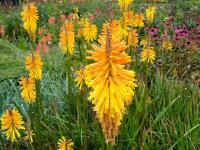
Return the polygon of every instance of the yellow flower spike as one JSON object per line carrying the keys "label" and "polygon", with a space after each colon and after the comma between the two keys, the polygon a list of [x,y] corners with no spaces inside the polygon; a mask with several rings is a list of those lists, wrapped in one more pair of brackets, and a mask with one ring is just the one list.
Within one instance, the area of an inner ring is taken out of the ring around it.
{"label": "yellow flower spike", "polygon": [[137,30],[133,29],[129,31],[128,34],[128,45],[133,45],[131,46],[136,47],[138,44],[139,40],[138,39],[138,35]]}
{"label": "yellow flower spike", "polygon": [[88,25],[89,19],[84,17],[85,18],[81,18],[80,20],[80,24],[82,27],[86,25],[87,23]]}
{"label": "yellow flower spike", "polygon": [[35,102],[36,95],[35,86],[35,82],[32,78],[28,77],[29,78],[25,77],[21,77],[19,83],[20,85],[21,95],[24,99],[26,102],[30,103]]}
{"label": "yellow flower spike", "polygon": [[7,110],[2,114],[1,119],[1,128],[4,134],[5,132],[6,136],[7,139],[12,141],[12,142],[16,140],[16,139],[21,137],[20,132],[19,134],[19,130],[23,130],[25,129],[24,126],[24,120],[23,122],[21,114],[17,111],[18,110],[13,109],[9,109]]}
{"label": "yellow flower spike", "polygon": [[72,141],[73,140],[66,140],[66,139],[63,135],[60,140],[57,142],[58,148],[58,150],[73,150],[73,148],[72,148],[74,144]]}
{"label": "yellow flower spike", "polygon": [[85,72],[84,68],[82,68],[76,72],[77,77],[76,77],[75,81],[77,82],[77,87],[78,85],[80,89],[81,89],[84,82],[85,74],[84,76]]}
{"label": "yellow flower spike", "polygon": [[147,47],[148,46],[150,41],[149,42],[148,37],[143,38],[140,42],[140,45],[144,47]]}
{"label": "yellow flower spike", "polygon": [[35,35],[37,28],[37,20],[39,20],[37,7],[36,7],[34,3],[28,3],[27,5],[23,7],[23,11],[21,13],[23,23],[23,27],[28,33],[31,38],[35,39]]}
{"label": "yellow flower spike", "polygon": [[132,26],[133,20],[133,12],[131,11],[127,12],[123,12],[123,15],[119,21],[118,26],[119,28],[118,33],[119,31],[119,36],[123,38],[126,38],[128,36],[128,32],[130,29],[131,24]]}
{"label": "yellow flower spike", "polygon": [[75,39],[74,30],[74,26],[71,22],[65,21],[60,30],[59,37],[59,45],[60,47],[63,51],[65,53],[70,52],[68,53],[73,54],[75,45]]}
{"label": "yellow flower spike", "polygon": [[153,63],[154,59],[155,61],[155,56],[156,54],[154,50],[154,47],[147,47],[143,48],[143,49],[141,53],[141,57],[143,62],[148,62]]}
{"label": "yellow flower spike", "polygon": [[121,20],[123,20],[124,23],[131,26],[133,22],[134,18],[134,13],[131,11],[127,11],[129,12],[123,12],[123,16]]}
{"label": "yellow flower spike", "polygon": [[94,41],[96,39],[97,35],[97,26],[89,22],[87,22],[84,26],[82,32],[83,30],[83,35],[85,39],[88,43]]}
{"label": "yellow flower spike", "polygon": [[79,12],[79,8],[77,7],[76,6],[73,10],[73,11],[75,15],[75,19],[79,20],[77,19],[79,19],[78,12]]}
{"label": "yellow flower spike", "polygon": [[122,22],[120,22],[119,25],[119,29],[118,33],[119,31],[119,36],[123,38],[126,38],[128,36],[128,32],[130,29],[130,27],[126,24]]}
{"label": "yellow flower spike", "polygon": [[157,7],[151,6],[149,6],[146,10],[146,17],[149,22],[152,23],[153,21],[156,8]]}
{"label": "yellow flower spike", "polygon": [[172,43],[168,40],[164,41],[163,40],[162,47],[163,48],[167,50],[172,50]]}
{"label": "yellow flower spike", "polygon": [[111,38],[114,39],[116,37],[121,38],[119,39],[123,38],[120,33],[119,30],[120,32],[120,20],[111,20],[113,21],[109,22],[103,24],[102,35],[106,35],[107,29],[108,24],[110,27],[110,29],[112,33]]}
{"label": "yellow flower spike", "polygon": [[80,38],[83,36],[83,29],[81,28],[78,29],[77,37]]}
{"label": "yellow flower spike", "polygon": [[94,110],[97,114],[97,119],[98,117],[100,123],[107,143],[114,144],[115,137],[118,133],[118,129],[125,109],[125,105],[127,105],[131,103],[134,94],[133,90],[138,86],[136,85],[135,72],[130,70],[125,69],[125,64],[129,63],[132,59],[125,52],[127,47],[125,42],[121,40],[119,36],[115,37],[112,36],[112,31],[110,22],[103,25],[103,34],[100,36],[98,41],[100,45],[92,45],[92,49],[95,51],[90,50],[86,52],[90,55],[87,59],[95,61],[94,63],[90,64],[85,67],[85,79],[86,83],[92,90],[89,95],[88,100],[94,104]]}
{"label": "yellow flower spike", "polygon": [[121,10],[123,11],[127,11],[130,6],[131,5],[133,0],[118,0],[118,4],[119,4]]}
{"label": "yellow flower spike", "polygon": [[35,135],[33,131],[33,130],[28,131],[30,130],[26,131],[26,135],[27,134],[24,138],[24,140],[29,142],[32,143],[33,141],[33,136]]}
{"label": "yellow flower spike", "polygon": [[133,26],[136,27],[143,27],[144,25],[144,15],[141,13],[137,14],[135,14],[134,17]]}
{"label": "yellow flower spike", "polygon": [[41,58],[39,54],[34,54],[33,53],[29,54],[26,58],[26,63],[25,61],[26,67],[26,68],[30,73],[30,77],[37,80],[40,80],[42,76],[42,66],[43,64]]}

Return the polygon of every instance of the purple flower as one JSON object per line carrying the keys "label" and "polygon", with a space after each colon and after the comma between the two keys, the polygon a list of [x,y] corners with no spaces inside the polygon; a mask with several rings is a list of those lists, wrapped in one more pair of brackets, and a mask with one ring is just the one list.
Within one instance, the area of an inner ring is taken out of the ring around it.
{"label": "purple flower", "polygon": [[150,28],[149,31],[150,36],[151,35],[155,35],[159,32],[159,28],[154,26]]}

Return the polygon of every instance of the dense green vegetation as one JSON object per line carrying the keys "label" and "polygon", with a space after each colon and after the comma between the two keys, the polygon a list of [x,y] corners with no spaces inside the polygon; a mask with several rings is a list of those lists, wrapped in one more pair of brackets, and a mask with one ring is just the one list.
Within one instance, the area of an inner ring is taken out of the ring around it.
{"label": "dense green vegetation", "polygon": [[[156,52],[156,59],[154,63],[146,66],[140,60],[134,59],[138,57],[129,49],[126,50],[131,56],[132,60],[129,69],[136,72],[138,86],[135,91],[132,104],[126,108],[120,128],[115,144],[112,148],[117,150],[134,149],[177,149],[181,150],[186,149],[200,149],[200,49],[200,44],[198,40],[192,48],[174,45],[172,52],[163,52],[161,46],[155,42]],[[39,21],[38,26],[48,29],[52,36],[52,40],[49,46],[49,51],[46,55],[42,53],[43,67],[43,74],[40,83],[42,113],[39,118],[33,115],[33,122],[40,121],[39,136],[36,125],[32,127],[36,134],[33,138],[34,143],[29,143],[23,140],[12,143],[6,139],[2,131],[0,131],[0,149],[56,149],[58,140],[63,136],[74,141],[74,149],[108,149],[101,128],[91,104],[87,99],[90,89],[84,84],[81,90],[77,87],[75,80],[76,76],[75,72],[83,65],[89,64],[91,62],[85,59],[89,45],[82,39],[75,44],[75,51],[70,59],[64,55],[58,45],[61,22],[57,21],[54,26],[49,25],[48,18],[52,16],[59,20],[61,14],[69,15],[73,11],[75,7],[79,8],[78,17],[89,17],[92,15],[96,15],[93,23],[97,25],[98,29],[98,33],[101,33],[102,24],[109,19],[108,10],[112,8],[114,18],[119,19],[121,15],[117,2],[109,1],[102,2],[97,0],[88,0],[88,2],[76,3],[66,5],[55,2],[37,3],[39,14]],[[2,37],[0,33],[0,115],[8,108],[14,107],[21,113],[25,122],[30,122],[31,117],[29,110],[35,107],[35,104],[29,104],[24,101],[20,94],[19,79],[22,75],[27,75],[25,64],[25,58],[29,51],[31,46],[28,35],[22,27],[22,23],[20,13],[22,9],[21,6],[8,9],[1,7],[0,12],[0,25],[5,26],[5,32]],[[197,27],[198,33],[200,32],[199,22],[200,16],[200,2],[195,0],[187,1],[170,1],[153,3],[151,2],[142,2],[139,0],[135,0],[131,9],[135,12],[144,12],[145,8],[151,4],[156,6],[155,22],[151,25],[159,28],[159,38],[165,29],[164,22],[166,17],[173,16],[172,28],[178,26]],[[145,27],[138,30],[140,42],[145,36],[146,32]],[[143,48],[139,45],[137,48],[139,54]],[[37,33],[36,41],[42,38]],[[70,79],[67,75],[69,69],[71,72]],[[170,30],[171,38],[173,38],[172,34],[173,30]],[[100,13],[97,17],[97,7]],[[22,133],[22,138],[25,134],[26,133]],[[80,50],[83,52],[80,56]]]}

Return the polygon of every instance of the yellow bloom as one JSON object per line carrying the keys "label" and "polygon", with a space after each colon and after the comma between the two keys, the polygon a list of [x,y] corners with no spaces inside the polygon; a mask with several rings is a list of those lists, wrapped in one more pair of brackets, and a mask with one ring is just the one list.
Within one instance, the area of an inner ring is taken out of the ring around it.
{"label": "yellow bloom", "polygon": [[134,15],[132,11],[127,11],[129,12],[123,12],[123,16],[121,20],[123,20],[121,21],[128,25],[132,25],[134,19]]}
{"label": "yellow bloom", "polygon": [[140,43],[141,46],[146,47],[149,45],[148,39],[146,38],[145,38],[141,40]]}
{"label": "yellow bloom", "polygon": [[79,10],[78,6],[77,8],[76,6],[73,10],[73,12],[75,16],[75,21],[77,19],[78,21],[79,17],[78,14]]}
{"label": "yellow bloom", "polygon": [[86,83],[92,90],[89,95],[88,99],[94,104],[94,109],[96,112],[104,134],[107,143],[114,144],[115,136],[117,135],[119,126],[125,109],[125,105],[131,103],[134,93],[133,89],[136,87],[135,72],[130,70],[125,69],[125,65],[131,61],[131,57],[126,54],[125,51],[127,47],[124,41],[121,41],[119,37],[112,37],[112,33],[109,23],[104,25],[105,33],[100,36],[98,41],[100,45],[92,45],[92,50],[86,52],[91,55],[87,57],[87,59],[96,61],[91,64],[86,66],[85,75],[85,79]]}
{"label": "yellow bloom", "polygon": [[77,86],[79,86],[81,90],[84,80],[84,76],[85,78],[84,73],[85,72],[84,68],[81,68],[80,70],[76,72],[77,77],[76,77],[75,81],[77,82]]}
{"label": "yellow bloom", "polygon": [[130,27],[129,27],[133,22],[133,12],[129,11],[131,12],[124,12],[123,15],[118,24],[119,30],[118,29],[119,35],[120,36],[123,38],[126,38],[128,36],[128,32],[130,29]]}
{"label": "yellow bloom", "polygon": [[112,20],[111,22],[107,22],[103,24],[102,35],[106,35],[107,31],[107,27],[109,24],[110,28],[110,29],[112,33],[111,37],[112,35],[112,39],[117,38],[115,37],[122,38],[124,37],[121,37],[121,35],[119,31],[120,31],[120,24],[119,26],[120,22],[119,20]]}
{"label": "yellow bloom", "polygon": [[88,22],[84,25],[83,30],[83,35],[85,39],[88,43],[94,41],[96,39],[97,35],[97,29],[96,25],[92,24]]}
{"label": "yellow bloom", "polygon": [[62,138],[57,142],[58,146],[58,150],[73,150],[72,146],[75,144],[71,141],[73,140],[66,140],[66,139],[63,135]]}
{"label": "yellow bloom", "polygon": [[24,138],[24,140],[29,141],[31,144],[33,141],[33,137],[35,134],[34,135],[33,130],[29,130],[31,131],[26,131],[26,135],[27,134]]}
{"label": "yellow bloom", "polygon": [[137,31],[133,29],[134,30],[129,31],[128,36],[128,45],[130,45],[134,46],[134,47],[138,45],[138,35]]}
{"label": "yellow bloom", "polygon": [[85,18],[81,18],[80,20],[80,24],[82,27],[86,25],[87,23],[88,25],[89,19],[84,17]]}
{"label": "yellow bloom", "polygon": [[119,4],[121,10],[124,11],[128,10],[128,9],[130,6],[132,2],[132,0],[118,0],[118,4]]}
{"label": "yellow bloom", "polygon": [[147,19],[149,22],[153,22],[155,12],[156,8],[157,7],[149,6],[146,10],[146,15]]}
{"label": "yellow bloom", "polygon": [[141,53],[141,57],[143,62],[148,62],[153,63],[153,62],[155,59],[155,54],[156,56],[154,49],[154,47],[146,47],[145,49],[144,47]]}
{"label": "yellow bloom", "polygon": [[65,52],[63,53],[70,52],[68,53],[73,54],[75,41],[74,32],[74,27],[72,23],[70,22],[68,22],[66,21],[61,28],[59,36],[59,44],[60,48]]}
{"label": "yellow bloom", "polygon": [[78,29],[77,37],[80,38],[82,37],[83,33],[83,29],[81,28]]}
{"label": "yellow bloom", "polygon": [[27,5],[23,7],[23,11],[21,13],[22,18],[23,22],[23,26],[24,28],[28,33],[31,38],[35,38],[35,34],[37,27],[37,20],[39,19],[38,15],[38,11],[37,8],[34,3],[28,3]]}
{"label": "yellow bloom", "polygon": [[1,128],[6,135],[6,138],[9,140],[14,141],[17,139],[15,138],[20,138],[21,136],[19,132],[20,128],[22,130],[26,129],[24,127],[24,120],[23,122],[21,114],[17,111],[18,110],[13,109],[6,110],[1,117]]}
{"label": "yellow bloom", "polygon": [[19,82],[20,86],[21,94],[25,101],[29,102],[27,103],[35,102],[36,94],[35,88],[35,84],[33,79],[29,77],[30,78],[22,77],[21,77]]}
{"label": "yellow bloom", "polygon": [[134,20],[133,25],[136,27],[143,27],[144,25],[144,15],[141,13],[137,14],[134,15]]}
{"label": "yellow bloom", "polygon": [[172,50],[172,43],[168,40],[164,41],[163,40],[162,46],[163,48],[168,50]]}
{"label": "yellow bloom", "polygon": [[39,54],[31,54],[33,53],[29,54],[26,58],[26,68],[30,73],[30,77],[37,80],[40,80],[42,76],[42,66],[43,64],[41,58]]}
{"label": "yellow bloom", "polygon": [[130,29],[130,27],[126,24],[122,22],[123,23],[119,23],[119,31],[118,29],[119,35],[120,37],[125,38],[128,36],[128,32]]}

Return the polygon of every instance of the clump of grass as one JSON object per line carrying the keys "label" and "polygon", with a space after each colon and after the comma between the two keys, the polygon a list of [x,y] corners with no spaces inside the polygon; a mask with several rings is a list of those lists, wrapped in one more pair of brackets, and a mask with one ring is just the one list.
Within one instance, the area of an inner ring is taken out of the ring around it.
{"label": "clump of grass", "polygon": [[25,69],[23,65],[24,56],[24,52],[18,48],[14,45],[6,41],[2,40],[0,40],[0,49],[1,49],[0,53],[1,57],[0,62],[0,79],[4,79],[15,78],[19,77],[25,70]]}

